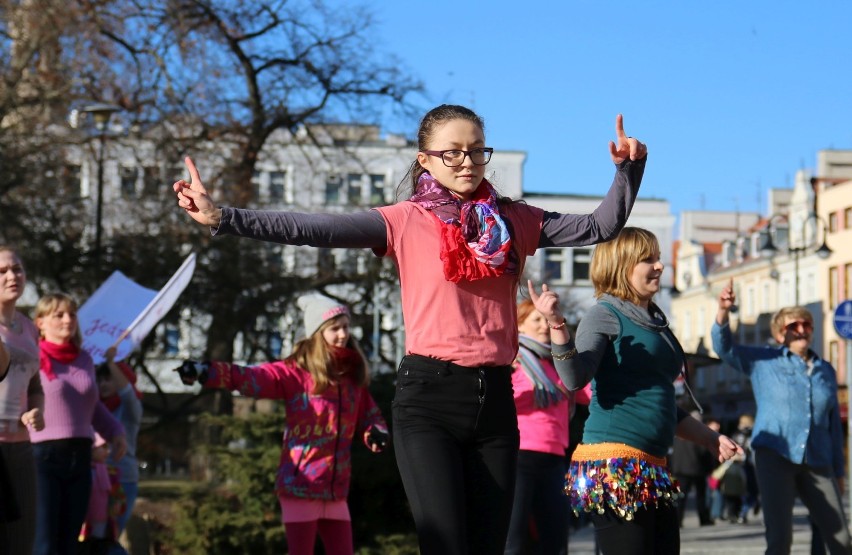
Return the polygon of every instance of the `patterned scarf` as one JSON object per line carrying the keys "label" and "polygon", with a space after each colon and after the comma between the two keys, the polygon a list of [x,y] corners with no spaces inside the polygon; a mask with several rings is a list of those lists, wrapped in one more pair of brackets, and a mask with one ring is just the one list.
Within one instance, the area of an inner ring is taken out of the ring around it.
{"label": "patterned scarf", "polygon": [[428,173],[420,175],[414,195],[409,199],[434,214],[441,224],[441,257],[446,280],[457,283],[463,279],[470,281],[507,274],[518,274],[518,265],[513,252],[511,235],[507,224],[500,215],[496,192],[490,183],[484,179],[470,201],[462,202]]}
{"label": "patterned scarf", "polygon": [[541,363],[542,359],[552,358],[550,345],[539,342],[524,334],[519,334],[519,341],[520,346],[518,358],[521,368],[534,387],[534,401],[537,408],[544,408],[570,398],[571,394],[560,380],[555,382],[548,377]]}
{"label": "patterned scarf", "polygon": [[75,360],[80,353],[80,348],[72,343],[55,344],[42,338],[39,343],[40,351],[40,368],[50,382],[57,378],[52,367],[52,359],[62,363],[67,364]]}

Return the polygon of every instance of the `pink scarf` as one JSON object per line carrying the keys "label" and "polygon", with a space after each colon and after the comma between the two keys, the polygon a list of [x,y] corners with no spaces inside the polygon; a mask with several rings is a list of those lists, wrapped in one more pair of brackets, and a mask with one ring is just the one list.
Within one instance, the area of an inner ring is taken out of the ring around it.
{"label": "pink scarf", "polygon": [[500,215],[496,192],[491,184],[484,178],[470,201],[462,202],[427,172],[419,177],[415,194],[409,199],[432,213],[440,223],[441,235],[441,257],[446,280],[456,283],[463,279],[470,281],[499,276],[505,273],[516,274],[518,266],[513,256],[511,235],[507,224]]}
{"label": "pink scarf", "polygon": [[75,360],[80,353],[80,348],[72,343],[55,344],[42,338],[39,343],[40,351],[40,368],[50,382],[57,378],[52,367],[52,361],[54,360],[63,364],[67,364]]}

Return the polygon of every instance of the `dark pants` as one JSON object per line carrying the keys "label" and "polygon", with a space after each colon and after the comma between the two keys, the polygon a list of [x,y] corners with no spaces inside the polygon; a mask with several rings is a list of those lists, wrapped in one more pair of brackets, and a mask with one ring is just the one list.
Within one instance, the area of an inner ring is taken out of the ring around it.
{"label": "dark pants", "polygon": [[33,444],[37,476],[37,486],[36,541],[33,555],[69,555],[76,554],[78,549],[78,536],[87,511],[92,481],[91,466],[92,441],[81,438],[74,438]]}
{"label": "dark pants", "polygon": [[610,508],[603,514],[592,513],[592,521],[595,527],[596,542],[603,555],[676,555],[680,553],[680,533],[676,507],[662,504],[659,506],[636,510],[634,518],[629,521],[616,515]]}
{"label": "dark pants", "polygon": [[566,470],[564,456],[525,450],[520,450],[518,457],[518,466],[511,522],[505,551],[505,555],[519,555],[525,552],[525,545],[528,541],[530,528],[530,517],[532,516],[538,535],[537,549],[533,552],[545,555],[563,555],[567,552],[569,515],[570,511],[568,498],[563,491]]}
{"label": "dark pants", "polygon": [[772,449],[759,447],[755,451],[755,465],[766,529],[767,555],[789,554],[791,549],[793,509],[797,493],[808,510],[811,517],[817,525],[825,547],[833,554],[847,554],[852,552],[852,541],[847,526],[841,495],[830,468],[819,468],[793,463]]}
{"label": "dark pants", "polygon": [[679,522],[682,527],[688,496],[694,485],[696,496],[696,506],[701,526],[712,522],[708,505],[706,493],[707,489],[707,476],[682,475],[678,474],[677,477],[683,494],[682,498],[678,500],[678,508]]}
{"label": "dark pants", "polygon": [[396,392],[393,404],[393,433],[397,462],[416,525],[422,555],[502,554],[511,515],[519,440],[510,367],[490,367],[468,368],[416,355],[407,355],[402,361],[398,371]]}

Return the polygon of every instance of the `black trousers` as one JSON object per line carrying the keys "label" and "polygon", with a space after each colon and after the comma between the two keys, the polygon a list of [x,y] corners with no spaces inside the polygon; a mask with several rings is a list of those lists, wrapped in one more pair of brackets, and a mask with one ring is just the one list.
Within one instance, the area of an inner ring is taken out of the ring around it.
{"label": "black trousers", "polygon": [[395,450],[397,462],[416,525],[421,555],[497,555],[503,553],[512,509],[519,438],[511,380],[511,367],[464,367],[417,355],[407,355],[402,361],[398,371],[396,392],[392,407]]}
{"label": "black trousers", "polygon": [[674,506],[661,504],[660,506],[636,510],[633,520],[628,521],[616,515],[611,509],[607,509],[603,515],[592,513],[592,521],[595,527],[596,541],[603,555],[678,555],[680,551],[680,534],[677,510]]}

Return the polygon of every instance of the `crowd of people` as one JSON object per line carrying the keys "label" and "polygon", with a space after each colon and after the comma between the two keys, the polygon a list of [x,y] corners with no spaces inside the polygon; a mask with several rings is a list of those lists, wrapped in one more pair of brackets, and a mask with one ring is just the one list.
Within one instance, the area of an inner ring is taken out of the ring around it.
{"label": "crowd of people", "polygon": [[[608,145],[616,176],[600,205],[590,214],[559,214],[500,196],[484,175],[494,149],[487,146],[483,118],[464,106],[442,105],[424,115],[417,133],[418,150],[407,175],[407,201],[351,214],[306,214],[221,207],[214,203],[191,159],[186,159],[190,179],[174,183],[179,206],[214,234],[326,248],[366,248],[395,262],[399,275],[406,332],[405,355],[398,367],[390,430],[369,391],[369,365],[351,331],[348,306],[322,295],[299,298],[305,334],[287,358],[247,367],[226,361],[186,360],[177,370],[183,383],[283,401],[287,414],[275,486],[290,554],[312,555],[318,537],[329,555],[352,555],[354,546],[348,505],[352,444],[358,439],[376,454],[392,444],[423,554],[567,553],[570,514],[590,518],[603,554],[678,554],[686,494],[695,489],[701,524],[711,525],[724,514],[741,521],[762,505],[769,553],[790,552],[792,503],[798,494],[814,516],[815,536],[832,553],[849,553],[850,539],[841,502],[843,459],[835,370],[810,348],[813,319],[802,307],[781,310],[771,326],[779,347],[745,347],[734,343],[727,318],[735,299],[732,285],[722,291],[712,334],[715,352],[726,362],[750,376],[757,401],[757,419],[743,418],[732,440],[709,420],[678,405],[674,383],[687,369],[685,353],[655,300],[663,272],[659,241],[649,230],[625,226],[640,186],[647,156],[645,144],[625,134],[621,115],[616,118],[616,140]],[[105,363],[97,368],[81,344],[75,299],[57,292],[40,298],[31,320],[16,309],[27,279],[17,251],[0,246],[0,552],[17,554],[122,553],[116,540],[130,517],[138,491],[136,444],[143,410],[133,371],[107,350]],[[596,301],[571,333],[558,295],[545,284],[521,283],[526,259],[539,248],[596,245],[589,270]],[[761,407],[807,403],[807,408],[781,413]]]}

